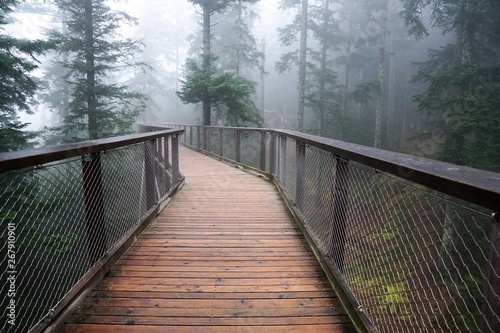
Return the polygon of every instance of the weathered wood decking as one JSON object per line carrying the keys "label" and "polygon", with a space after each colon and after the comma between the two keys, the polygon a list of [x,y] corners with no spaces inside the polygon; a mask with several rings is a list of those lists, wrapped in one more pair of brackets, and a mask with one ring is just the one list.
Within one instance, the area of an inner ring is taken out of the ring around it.
{"label": "weathered wood decking", "polygon": [[324,275],[276,190],[271,183],[205,156],[183,148],[181,152],[181,169],[186,177],[186,185],[158,218],[144,233],[63,328],[63,332],[135,332],[139,333],[176,332],[354,332],[354,328],[328,283]]}

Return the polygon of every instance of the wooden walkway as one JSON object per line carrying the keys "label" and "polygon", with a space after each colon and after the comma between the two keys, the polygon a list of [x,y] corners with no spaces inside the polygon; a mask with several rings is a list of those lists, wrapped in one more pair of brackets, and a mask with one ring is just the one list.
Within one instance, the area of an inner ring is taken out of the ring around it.
{"label": "wooden walkway", "polygon": [[63,332],[118,332],[122,333],[191,332],[260,332],[264,333],[283,332],[355,332],[353,326],[332,290],[319,266],[273,185],[269,182],[182,147],[181,152],[181,169],[186,177],[186,184],[170,204],[148,228],[62,329]]}

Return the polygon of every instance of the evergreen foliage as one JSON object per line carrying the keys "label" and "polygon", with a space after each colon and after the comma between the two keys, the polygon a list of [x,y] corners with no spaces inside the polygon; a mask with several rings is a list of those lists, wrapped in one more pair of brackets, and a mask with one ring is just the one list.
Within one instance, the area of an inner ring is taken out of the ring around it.
{"label": "evergreen foliage", "polygon": [[[498,63],[498,52],[500,45],[500,17],[491,14],[498,13],[498,4],[492,0],[462,0],[460,1],[430,2],[432,10],[432,23],[441,29],[444,34],[455,34],[455,42],[435,50],[430,50],[428,60],[418,64],[419,71],[413,80],[417,82],[423,82],[428,86],[423,93],[415,95],[414,99],[418,104],[419,110],[428,116],[430,128],[441,130],[445,138],[441,146],[437,157],[448,162],[496,171],[500,171],[500,140],[498,133],[500,122],[500,67]],[[411,32],[419,38],[428,33],[420,17],[409,14],[416,7],[422,7],[425,3],[406,0],[405,18]]]}
{"label": "evergreen foliage", "polygon": [[67,71],[63,79],[70,87],[69,114],[65,117],[62,125],[54,130],[62,134],[65,142],[71,142],[115,136],[132,132],[132,126],[137,115],[145,109],[145,96],[141,93],[129,91],[128,87],[120,81],[117,74],[128,68],[146,68],[145,64],[133,61],[134,55],[141,51],[141,44],[137,41],[121,38],[118,31],[122,24],[136,24],[135,19],[123,12],[112,11],[103,0],[56,0],[60,10],[66,13],[66,20],[67,32],[52,31],[51,37],[59,43],[59,62]]}
{"label": "evergreen foliage", "polygon": [[211,62],[211,66],[205,69],[193,59],[188,59],[186,63],[186,78],[181,80],[182,88],[178,93],[179,98],[185,103],[199,103],[208,98],[216,113],[211,116],[216,120],[223,120],[225,125],[234,126],[239,126],[261,124],[261,120],[256,107],[251,98],[255,91],[254,86],[245,79],[230,73],[225,73],[218,76],[218,70],[215,64],[215,58]]}
{"label": "evergreen foliage", "polygon": [[[0,152],[24,149],[29,147],[34,143],[30,142],[37,135],[25,131],[27,124],[19,120],[18,112],[23,111],[29,113],[33,112],[29,106],[29,102],[36,92],[37,86],[36,81],[28,75],[39,67],[36,57],[42,54],[53,45],[42,40],[31,41],[23,39],[14,38],[4,34],[0,34],[0,73],[1,77],[0,82]],[[19,2],[15,0],[2,0],[0,3],[0,31],[8,22],[8,16],[12,13],[13,9]]]}
{"label": "evergreen foliage", "polygon": [[[257,108],[252,100],[252,96],[255,92],[255,87],[250,81],[238,76],[241,63],[241,58],[233,73],[224,72],[219,61],[219,57],[212,50],[211,40],[214,36],[212,31],[211,16],[215,13],[224,11],[231,4],[237,3],[241,6],[243,2],[256,2],[255,0],[241,1],[225,1],[207,0],[203,1],[189,0],[194,4],[200,5],[203,10],[203,52],[198,62],[194,58],[187,59],[186,66],[185,80],[181,80],[182,87],[177,93],[183,103],[202,103],[203,113],[203,125],[211,125],[212,119],[220,121],[227,125],[241,126],[247,124],[260,125],[262,121]],[[242,56],[241,51],[235,55]],[[214,115],[212,108],[216,111]]]}

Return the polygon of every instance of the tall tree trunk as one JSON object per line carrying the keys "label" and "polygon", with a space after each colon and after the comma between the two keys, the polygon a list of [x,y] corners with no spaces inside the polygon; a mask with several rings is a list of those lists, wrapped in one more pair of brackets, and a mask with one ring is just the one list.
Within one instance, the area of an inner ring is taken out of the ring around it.
{"label": "tall tree trunk", "polygon": [[301,21],[300,47],[299,62],[298,102],[298,130],[302,132],[304,129],[304,120],[305,100],[306,78],[307,45],[308,16],[308,0],[302,0]]}
{"label": "tall tree trunk", "polygon": [[86,72],[86,93],[87,101],[88,123],[88,136],[90,140],[98,139],[98,124],[97,107],[96,90],[95,67],[94,33],[93,20],[93,7],[92,0],[85,0],[85,50]]}
{"label": "tall tree trunk", "polygon": [[[204,2],[203,7],[203,70],[205,75],[208,75],[211,65],[211,15],[212,13],[209,6],[209,2]],[[208,126],[211,124],[211,100],[210,95],[207,90],[204,94],[202,103],[203,121],[203,125]]]}
{"label": "tall tree trunk", "polygon": [[[396,148],[395,137],[396,116],[395,112],[396,84],[396,56],[395,58],[396,50],[396,40],[395,35],[393,32],[390,40],[389,69],[389,80],[388,91],[387,112],[386,137],[386,149],[393,150]],[[391,15],[391,26],[392,32],[396,31],[396,26],[395,21]]]}
{"label": "tall tree trunk", "polygon": [[[321,59],[320,70],[321,70],[319,86],[319,98],[320,102],[319,107],[319,136],[325,136],[325,129],[324,122],[325,114],[326,84],[325,75],[327,68],[327,57],[328,45],[324,36],[321,41]],[[328,13],[329,9],[330,0],[324,0],[323,23],[323,31],[327,31],[329,17]]]}
{"label": "tall tree trunk", "polygon": [[[180,18],[180,12],[178,7],[174,6],[176,13],[175,31],[176,55],[176,90],[174,91],[179,91],[180,63],[180,26],[179,22]],[[179,112],[180,103],[180,99],[176,94],[175,101],[175,109],[177,115]]]}
{"label": "tall tree trunk", "polygon": [[344,89],[343,102],[343,106],[340,114],[341,118],[340,131],[339,139],[342,140],[344,139],[344,122],[345,114],[348,108],[348,103],[350,79],[351,63],[351,56],[353,33],[353,22],[352,18],[354,13],[353,12],[353,6],[351,1],[348,1],[349,8],[348,11],[348,36],[347,47],[346,51],[347,57],[345,67]]}
{"label": "tall tree trunk", "polygon": [[262,115],[263,120],[265,116],[265,80],[266,72],[265,74],[266,66],[266,41],[264,38],[262,41],[261,51],[262,55],[261,58],[260,79],[260,108]]}
{"label": "tall tree trunk", "polygon": [[380,87],[376,102],[375,121],[374,147],[381,148],[382,144],[382,133],[383,111],[384,86],[385,62],[386,49],[387,27],[388,0],[384,0],[384,6],[382,10],[381,17],[381,25],[383,30],[382,33],[379,50],[378,78],[378,80]]}
{"label": "tall tree trunk", "polygon": [[[70,98],[69,87],[65,87],[63,91],[62,104],[61,114],[60,115],[63,122],[65,118],[69,116],[70,112],[69,106],[70,100]],[[62,23],[62,31],[63,35],[67,35],[68,31],[67,22],[67,13],[66,9],[62,9],[61,11]],[[68,53],[63,51],[62,55],[63,59],[63,63],[67,63],[68,61]],[[58,122],[61,123],[61,121]]]}
{"label": "tall tree trunk", "polygon": [[[240,76],[241,58],[241,48],[242,38],[241,34],[240,34],[238,39],[236,53],[236,68],[235,73],[238,78]],[[241,33],[242,25],[242,1],[238,0],[238,17],[237,28]]]}

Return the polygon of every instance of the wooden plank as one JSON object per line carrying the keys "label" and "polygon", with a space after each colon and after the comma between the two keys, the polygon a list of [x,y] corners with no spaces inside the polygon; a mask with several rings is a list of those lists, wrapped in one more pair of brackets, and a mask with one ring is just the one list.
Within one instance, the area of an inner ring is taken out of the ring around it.
{"label": "wooden plank", "polygon": [[242,292],[270,292],[315,291],[322,291],[331,290],[330,286],[326,284],[322,285],[292,285],[248,286],[213,286],[181,285],[143,285],[121,284],[108,283],[105,279],[97,288],[101,290],[118,290],[141,291],[170,292],[217,292],[224,293],[231,292],[229,293]]}
{"label": "wooden plank", "polygon": [[[251,260],[246,261],[234,260],[220,260],[215,259],[211,260],[188,260],[184,261],[166,260],[161,261],[162,264],[167,264],[170,266],[184,266],[207,267],[217,266],[222,267],[277,267],[281,266],[286,267],[290,265],[287,261],[275,260]],[[153,266],[159,264],[160,262],[156,260],[143,260],[123,259],[119,261],[120,265],[149,266]],[[313,260],[305,260],[303,261],[299,261],[294,263],[295,266],[308,266],[316,264]]]}
{"label": "wooden plank", "polygon": [[315,307],[293,308],[278,308],[271,310],[262,308],[254,309],[250,308],[242,309],[208,309],[210,308],[185,309],[171,308],[167,310],[160,308],[152,308],[112,307],[106,307],[86,305],[79,310],[76,316],[89,316],[93,315],[114,316],[126,316],[165,317],[211,317],[230,318],[247,317],[254,318],[280,317],[284,316],[289,317],[295,317],[299,316],[306,317],[329,316],[345,316],[347,312],[341,307]]}
{"label": "wooden plank", "polygon": [[341,304],[332,304],[333,300],[328,298],[306,299],[234,299],[229,300],[223,299],[181,299],[133,298],[116,298],[108,299],[90,299],[87,304],[91,305],[95,304],[101,307],[109,306],[118,307],[143,308],[163,308],[167,311],[172,308],[179,309],[236,309],[259,308],[272,310],[276,308],[293,308],[337,306]]}
{"label": "wooden plank", "polygon": [[156,263],[153,266],[147,265],[142,266],[138,265],[117,265],[116,268],[122,270],[133,270],[152,271],[191,272],[252,272],[256,273],[265,272],[285,272],[289,271],[298,272],[310,271],[312,268],[319,272],[319,266],[309,267],[311,266],[292,266],[288,267],[284,266],[278,267],[265,267],[247,266],[248,267],[239,266],[173,266],[168,263],[167,264],[161,263]]}
{"label": "wooden plank", "polygon": [[162,326],[136,325],[113,325],[71,324],[67,326],[67,332],[80,333],[108,333],[112,332],[129,333],[164,333],[168,332],[183,333],[224,333],[249,332],[250,328],[253,332],[280,333],[322,333],[326,332],[335,333],[340,332],[344,333],[355,332],[353,326],[349,324],[327,324],[311,325],[269,326],[248,326],[243,328],[240,326]]}
{"label": "wooden plank", "polygon": [[[180,272],[175,272],[131,270],[121,270],[115,269],[108,274],[109,277],[140,277],[163,278],[208,278],[227,278],[240,279],[254,277],[256,272],[224,272],[226,271],[210,272],[201,271],[189,272],[182,271]],[[258,272],[259,278],[307,278],[318,277],[318,273],[310,270],[303,272],[289,272],[285,271],[279,272]]]}
{"label": "wooden plank", "polygon": [[232,332],[354,332],[354,328],[297,226],[294,223],[277,192],[270,183],[196,153],[183,149],[181,155],[182,170],[186,177],[185,186],[162,214],[156,219],[95,289],[80,308],[69,320],[61,332],[149,332],[215,332],[219,333]]}
{"label": "wooden plank", "polygon": [[250,326],[295,325],[305,325],[330,324],[349,323],[350,319],[346,316],[327,316],[305,317],[284,317],[230,318],[221,318],[175,317],[155,317],[149,316],[145,317],[123,316],[80,316],[78,321],[83,324],[98,324],[131,325],[152,325],[175,326]]}
{"label": "wooden plank", "polygon": [[244,286],[265,285],[269,286],[278,285],[317,285],[328,284],[327,278],[257,278],[249,276],[246,278],[236,278],[232,279],[228,278],[224,279],[220,278],[207,278],[203,279],[197,278],[195,279],[191,278],[187,279],[171,278],[134,277],[109,277],[106,279],[107,283],[118,284],[122,283],[131,284],[144,284],[167,285],[187,285],[185,284],[201,286]]}
{"label": "wooden plank", "polygon": [[215,299],[219,298],[224,299],[263,299],[267,298],[272,299],[291,299],[314,298],[336,298],[335,294],[331,291],[311,292],[294,292],[272,293],[254,293],[256,292],[244,293],[239,292],[235,293],[217,293],[213,292],[209,293],[186,293],[164,292],[145,292],[123,291],[112,290],[110,291],[101,291],[97,290],[92,293],[91,298],[97,299],[114,298],[136,298],[181,299],[201,299],[199,298]]}

